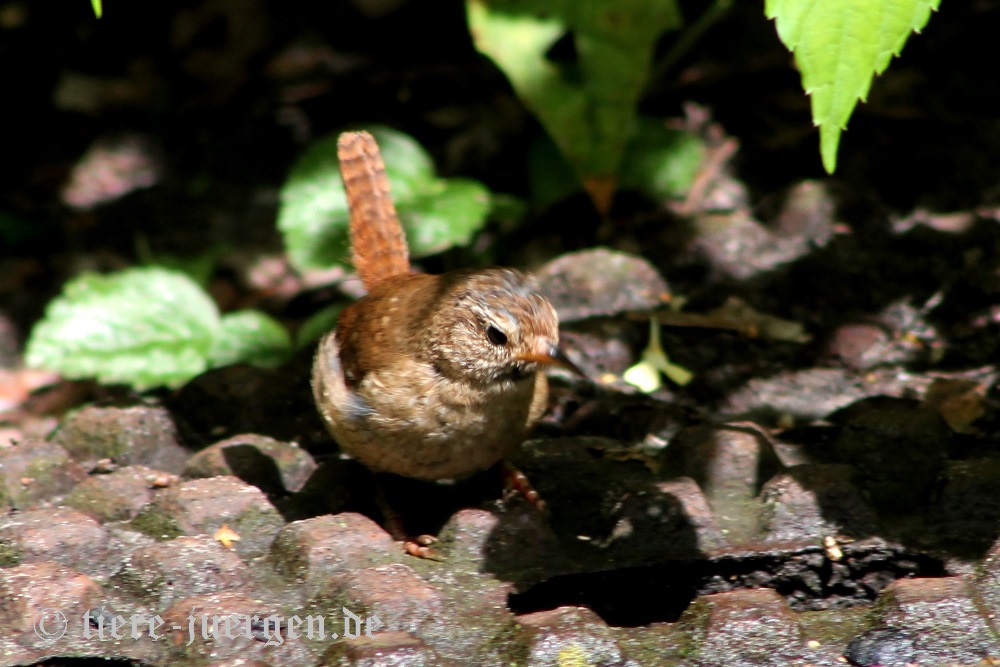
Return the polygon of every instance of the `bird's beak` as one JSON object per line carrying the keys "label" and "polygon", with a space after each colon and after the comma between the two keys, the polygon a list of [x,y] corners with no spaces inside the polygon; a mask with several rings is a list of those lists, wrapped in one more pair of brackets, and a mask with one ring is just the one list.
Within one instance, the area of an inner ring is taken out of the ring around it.
{"label": "bird's beak", "polygon": [[518,360],[540,363],[546,365],[558,365],[582,377],[586,377],[585,373],[569,359],[563,351],[557,345],[551,344],[546,346],[545,351],[524,354],[517,357]]}

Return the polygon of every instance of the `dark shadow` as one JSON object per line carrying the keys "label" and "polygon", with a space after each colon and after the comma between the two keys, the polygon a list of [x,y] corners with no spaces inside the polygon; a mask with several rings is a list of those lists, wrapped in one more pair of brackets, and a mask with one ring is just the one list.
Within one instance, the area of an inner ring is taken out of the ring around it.
{"label": "dark shadow", "polygon": [[259,488],[270,497],[277,497],[285,495],[289,492],[285,487],[278,467],[273,458],[260,451],[257,447],[247,444],[235,444],[220,450],[227,465],[234,475],[246,482]]}

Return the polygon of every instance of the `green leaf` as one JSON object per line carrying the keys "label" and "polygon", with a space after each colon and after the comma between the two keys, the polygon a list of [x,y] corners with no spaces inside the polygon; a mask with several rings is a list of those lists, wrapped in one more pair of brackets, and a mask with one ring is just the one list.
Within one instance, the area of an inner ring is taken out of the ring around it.
{"label": "green leaf", "polygon": [[543,211],[555,204],[581,191],[581,183],[557,147],[548,136],[542,136],[532,143],[528,151],[528,174],[533,208],[537,211]]}
{"label": "green leaf", "polygon": [[195,255],[176,255],[159,253],[155,254],[144,244],[138,245],[137,254],[142,264],[149,266],[155,266],[165,269],[185,274],[204,289],[209,284],[218,267],[220,258],[224,256],[229,249],[223,246],[210,247]]}
{"label": "green leaf", "polygon": [[501,229],[509,229],[519,226],[524,220],[528,213],[528,203],[523,199],[515,195],[506,193],[490,193],[490,210],[489,215],[490,219],[496,222]]}
{"label": "green leaf", "polygon": [[940,0],[825,0],[818,2],[803,0],[766,0],[765,11],[768,18],[776,19],[777,31],[783,43],[794,53],[806,93],[810,95],[814,123],[820,127],[821,155],[826,172],[831,173],[835,170],[839,138],[858,101],[866,99],[874,75],[883,73],[893,56],[898,56],[911,32],[919,32],[926,24],[932,11],[938,8]]}
{"label": "green leaf", "polygon": [[[440,179],[435,176],[432,160],[419,144],[409,136],[386,127],[373,127],[369,129],[380,146],[396,208],[408,239],[411,256],[420,257],[439,252],[450,247],[467,243],[486,222],[490,206],[490,192],[478,182],[465,179]],[[317,269],[349,264],[349,213],[346,196],[338,171],[336,136],[329,136],[314,143],[294,167],[282,190],[278,225],[283,234],[291,262],[298,269]]]}
{"label": "green leaf", "polygon": [[301,348],[317,340],[326,333],[334,328],[340,313],[347,305],[343,303],[336,303],[318,311],[311,316],[300,326],[295,339],[295,347]]}
{"label": "green leaf", "polygon": [[484,185],[472,180],[455,178],[446,180],[438,180],[424,192],[411,198],[400,214],[407,237],[411,254],[418,257],[437,253],[456,245],[466,245],[481,227],[490,210],[490,192]]}
{"label": "green leaf", "polygon": [[265,367],[275,367],[285,362],[292,354],[292,343],[288,331],[278,322],[263,312],[252,310],[244,310],[225,314],[221,320],[221,330],[208,355],[210,365],[214,367],[243,362]]}
{"label": "green leaf", "polygon": [[339,176],[337,154],[337,136],[328,136],[315,142],[296,163],[282,189],[278,223],[291,263],[300,270],[349,264],[348,235],[348,206],[345,192]]}
{"label": "green leaf", "polygon": [[102,0],[91,0],[92,4],[93,11],[96,18],[100,19],[102,16]]}
{"label": "green leaf", "polygon": [[135,268],[108,275],[84,274],[67,283],[61,294],[48,305],[45,315],[32,331],[27,344],[26,359],[29,366],[54,370],[69,378],[95,378],[104,383],[127,383],[140,390],[161,385],[175,386],[205,370],[207,355],[221,328],[217,307],[204,291],[184,274],[159,268]]}
{"label": "green leaf", "polygon": [[637,189],[652,200],[680,199],[686,196],[696,176],[704,158],[706,150],[703,141],[691,132],[666,127],[662,121],[643,117],[640,121],[639,130],[630,143],[623,165],[621,176],[621,187]]}
{"label": "green leaf", "polygon": [[[635,127],[636,105],[647,78],[656,41],[664,31],[680,28],[681,16],[674,0],[574,0],[467,0],[471,31],[477,48],[493,60],[506,75],[520,98],[536,115],[582,183],[616,177],[628,141]],[[572,33],[577,59],[571,64],[554,63],[547,57],[551,47],[566,35]]]}
{"label": "green leaf", "polygon": [[[622,164],[619,177],[619,188],[637,190],[653,200],[660,201],[685,197],[703,161],[706,151],[703,141],[693,133],[667,127],[661,119],[645,117],[639,119],[637,130],[629,141]],[[528,152],[528,167],[530,184],[532,189],[532,203],[536,210],[544,210],[556,203],[580,191],[580,184],[555,146],[546,136],[533,143]]]}

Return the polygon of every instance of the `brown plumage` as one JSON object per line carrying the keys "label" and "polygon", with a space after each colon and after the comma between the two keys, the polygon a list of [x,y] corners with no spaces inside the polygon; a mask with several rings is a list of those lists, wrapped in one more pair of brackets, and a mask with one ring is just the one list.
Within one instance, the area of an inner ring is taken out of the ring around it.
{"label": "brown plumage", "polygon": [[[569,363],[558,349],[558,320],[551,303],[538,294],[530,277],[512,269],[459,270],[440,275],[408,273],[408,259],[397,256],[402,235],[392,207],[376,200],[388,199],[388,189],[375,143],[365,132],[340,141],[342,169],[351,204],[351,225],[355,262],[370,293],[341,312],[336,330],[323,338],[314,363],[312,391],[329,430],[343,450],[373,469],[426,480],[462,477],[491,466],[516,448],[546,408],[547,382],[541,368],[548,363]],[[369,226],[393,227],[397,229],[366,230]]]}

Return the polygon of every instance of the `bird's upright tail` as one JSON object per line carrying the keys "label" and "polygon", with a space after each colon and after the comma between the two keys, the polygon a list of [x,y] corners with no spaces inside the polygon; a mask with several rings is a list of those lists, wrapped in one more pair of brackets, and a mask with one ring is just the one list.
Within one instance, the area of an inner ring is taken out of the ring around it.
{"label": "bird's upright tail", "polygon": [[391,276],[410,272],[410,266],[407,242],[392,199],[383,161],[376,141],[370,133],[362,131],[342,133],[337,141],[341,175],[347,193],[350,215],[350,234],[353,263],[365,286],[369,291],[376,284]]}

